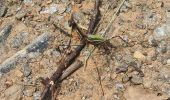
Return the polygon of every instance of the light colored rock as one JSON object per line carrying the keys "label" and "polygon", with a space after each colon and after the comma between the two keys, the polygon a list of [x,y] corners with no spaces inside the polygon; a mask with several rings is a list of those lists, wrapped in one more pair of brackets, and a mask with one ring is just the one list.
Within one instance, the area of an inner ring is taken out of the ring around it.
{"label": "light colored rock", "polygon": [[168,65],[170,65],[170,59],[168,59],[167,62]]}
{"label": "light colored rock", "polygon": [[145,56],[139,51],[135,51],[133,56],[135,56],[133,57],[140,60],[144,60],[145,58]]}
{"label": "light colored rock", "polygon": [[18,85],[14,85],[5,90],[4,95],[5,93],[6,100],[19,100],[21,98],[21,94],[22,86]]}

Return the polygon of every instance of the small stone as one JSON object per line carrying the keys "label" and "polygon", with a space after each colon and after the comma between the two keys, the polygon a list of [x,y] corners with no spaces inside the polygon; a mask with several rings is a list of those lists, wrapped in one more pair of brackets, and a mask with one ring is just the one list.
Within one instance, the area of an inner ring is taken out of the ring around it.
{"label": "small stone", "polygon": [[165,41],[161,41],[158,46],[157,49],[158,52],[161,53],[166,53],[167,49],[167,42]]}
{"label": "small stone", "polygon": [[117,74],[121,73],[125,73],[128,69],[128,65],[124,65],[116,68],[116,72]]}
{"label": "small stone", "polygon": [[7,7],[3,4],[0,3],[0,17],[4,17],[7,12]]}
{"label": "small stone", "polygon": [[68,6],[67,4],[66,11],[66,12],[70,12],[72,9],[72,5],[70,3]]}
{"label": "small stone", "polygon": [[13,25],[8,24],[10,25],[6,25],[5,28],[4,26],[0,32],[0,43],[4,43],[6,39],[7,39],[11,32],[12,26]]}
{"label": "small stone", "polygon": [[23,66],[23,72],[25,77],[28,77],[31,73],[31,68],[30,68],[28,63],[25,63]]}
{"label": "small stone", "polygon": [[125,4],[121,7],[120,12],[126,12],[133,7],[132,6],[129,2],[130,1],[127,1],[123,3]]}
{"label": "small stone", "polygon": [[118,83],[115,85],[117,91],[121,91],[125,90],[124,86],[122,85],[124,84]]}
{"label": "small stone", "polygon": [[132,75],[131,82],[131,83],[135,85],[139,85],[143,83],[143,81],[142,77],[141,77],[137,75]]}
{"label": "small stone", "polygon": [[51,34],[49,33],[44,33],[39,36],[33,41],[28,45],[26,50],[28,53],[33,52],[42,52],[43,50],[47,48],[49,42],[48,42],[51,36]]}
{"label": "small stone", "polygon": [[24,3],[26,4],[30,4],[34,1],[30,0],[24,0]]}
{"label": "small stone", "polygon": [[139,51],[135,51],[134,56],[133,54],[134,58],[141,60],[144,60],[145,58],[145,56]]}
{"label": "small stone", "polygon": [[33,94],[34,100],[40,100],[41,94],[41,92],[39,91],[37,91]]}
{"label": "small stone", "polygon": [[56,4],[52,4],[48,7],[47,7],[41,11],[40,10],[40,14],[52,14],[56,13],[59,9],[57,5]]}
{"label": "small stone", "polygon": [[165,24],[163,24],[155,28],[153,34],[154,32],[153,37],[156,41],[159,41],[167,39],[170,35],[169,32],[170,32],[169,29],[170,28],[169,25]]}

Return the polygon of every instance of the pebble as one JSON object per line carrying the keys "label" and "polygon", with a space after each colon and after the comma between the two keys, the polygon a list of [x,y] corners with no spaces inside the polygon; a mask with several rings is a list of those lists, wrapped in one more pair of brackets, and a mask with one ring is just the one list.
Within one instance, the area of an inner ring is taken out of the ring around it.
{"label": "pebble", "polygon": [[125,73],[128,69],[128,65],[124,65],[116,68],[116,72],[117,74],[121,73]]}
{"label": "pebble", "polygon": [[40,100],[41,94],[41,92],[39,91],[37,91],[33,94],[34,100]]}
{"label": "pebble", "polygon": [[26,49],[28,53],[33,52],[42,52],[45,48],[46,50],[47,45],[48,47],[48,42],[51,36],[51,34],[49,33],[44,33],[39,36],[27,46],[27,49]]}
{"label": "pebble", "polygon": [[140,60],[144,60],[145,58],[145,56],[139,51],[135,51],[133,56],[135,56],[133,57]]}
{"label": "pebble", "polygon": [[12,26],[10,23],[9,25],[6,25],[5,28],[4,26],[0,32],[0,43],[4,43],[6,39],[7,39],[11,32]]}
{"label": "pebble", "polygon": [[7,12],[7,7],[3,4],[0,3],[0,17],[4,17]]}
{"label": "pebble", "polygon": [[30,33],[24,32],[19,33],[16,37],[15,36],[12,40],[12,47],[15,48],[19,48],[22,44],[24,40],[28,35]]}
{"label": "pebble", "polygon": [[163,24],[159,26],[154,29],[154,33],[153,36],[155,40],[160,41],[165,39],[169,37],[170,36],[170,32],[169,27],[167,24]]}
{"label": "pebble", "polygon": [[33,0],[24,0],[22,1],[26,4],[32,4],[33,2]]}
{"label": "pebble", "polygon": [[124,84],[118,83],[115,85],[117,91],[124,91],[125,89],[123,85]]}
{"label": "pebble", "polygon": [[158,52],[161,53],[166,53],[167,49],[167,42],[165,41],[161,41],[158,46],[157,49]]}
{"label": "pebble", "polygon": [[23,72],[25,77],[28,77],[31,73],[32,70],[31,69],[28,63],[25,63],[23,66]]}
{"label": "pebble", "polygon": [[132,75],[131,82],[131,83],[135,85],[139,85],[143,83],[143,81],[142,77],[141,77],[137,75]]}
{"label": "pebble", "polygon": [[126,12],[133,7],[132,6],[129,2],[130,1],[125,1],[123,6],[121,7],[120,12]]}
{"label": "pebble", "polygon": [[40,14],[52,14],[56,13],[59,9],[57,5],[56,4],[52,4],[48,7],[47,7],[41,11],[40,10]]}
{"label": "pebble", "polygon": [[70,4],[68,4],[66,8],[66,12],[70,12],[72,9],[72,5]]}

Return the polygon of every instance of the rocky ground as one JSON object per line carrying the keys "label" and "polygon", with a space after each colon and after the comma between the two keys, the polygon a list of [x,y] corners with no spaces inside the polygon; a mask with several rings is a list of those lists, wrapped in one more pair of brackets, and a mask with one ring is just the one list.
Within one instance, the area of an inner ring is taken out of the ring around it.
{"label": "rocky ground", "polygon": [[[95,33],[100,35],[105,33],[104,38],[108,39],[112,36],[121,36],[129,44],[127,44],[117,37],[110,40],[110,41],[116,48],[109,49],[107,52],[100,48],[95,49],[88,61],[86,68],[84,66],[78,70],[60,84],[60,91],[56,97],[60,100],[170,100],[170,21],[170,0],[126,0],[120,8],[120,6],[124,0],[99,0],[103,3],[100,5],[101,19],[99,23],[98,28]],[[51,76],[57,68],[62,58],[70,39],[67,35],[73,34],[72,43],[72,48],[74,48],[78,40],[78,35],[74,31],[72,32],[68,22],[72,14],[81,29],[87,30],[92,13],[93,15],[94,1],[96,0],[0,0],[0,96],[1,100],[39,100],[44,87],[40,81],[40,77],[45,78]],[[85,63],[85,61],[93,47],[92,45],[88,45],[80,54],[79,59]],[[64,33],[54,27],[54,25],[59,27],[67,32]],[[115,19],[107,31],[106,29],[113,18]],[[118,16],[114,16],[117,11],[118,11]],[[104,93],[103,96],[102,89]],[[99,79],[100,76],[101,82]]]}

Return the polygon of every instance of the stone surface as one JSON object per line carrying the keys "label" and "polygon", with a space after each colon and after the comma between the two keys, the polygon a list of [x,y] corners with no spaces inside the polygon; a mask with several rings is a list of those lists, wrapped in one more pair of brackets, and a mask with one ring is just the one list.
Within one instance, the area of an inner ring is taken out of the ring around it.
{"label": "stone surface", "polygon": [[21,98],[21,96],[22,86],[18,85],[14,85],[5,90],[4,95],[5,93],[6,99],[11,100],[17,100]]}
{"label": "stone surface", "polygon": [[140,60],[144,60],[145,58],[145,56],[139,51],[135,51],[133,56],[135,56],[133,57]]}
{"label": "stone surface", "polygon": [[139,85],[143,83],[143,81],[142,77],[141,77],[137,75],[133,75],[131,79],[131,83],[135,85]]}

